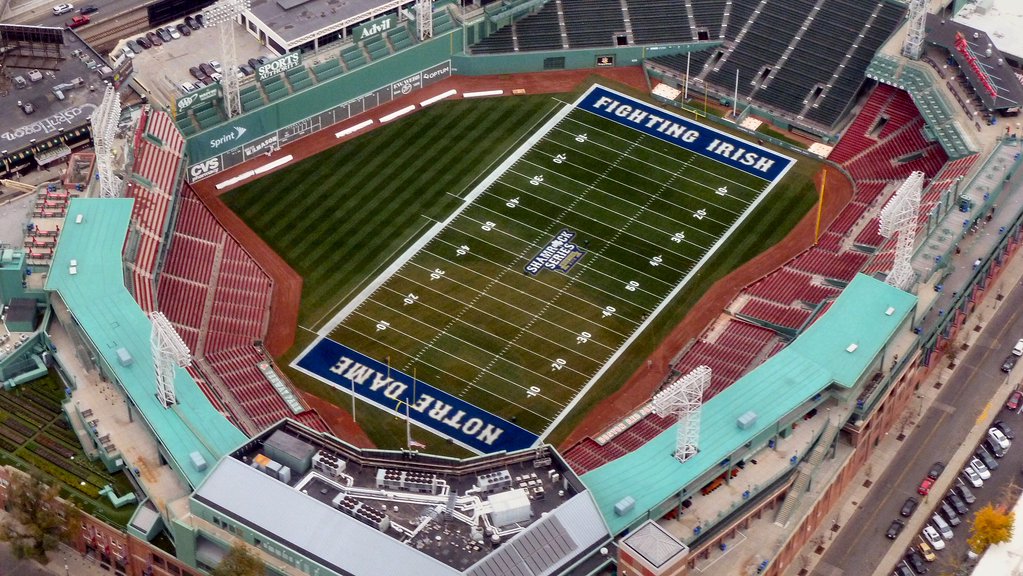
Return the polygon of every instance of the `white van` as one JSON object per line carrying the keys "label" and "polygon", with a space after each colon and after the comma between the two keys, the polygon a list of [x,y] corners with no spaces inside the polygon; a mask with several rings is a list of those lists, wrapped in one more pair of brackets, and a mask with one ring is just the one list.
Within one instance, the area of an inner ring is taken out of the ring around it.
{"label": "white van", "polygon": [[71,12],[73,9],[73,4],[67,3],[63,3],[52,7],[53,14],[59,16]]}
{"label": "white van", "polygon": [[951,540],[954,534],[948,523],[938,514],[934,514],[932,517],[931,522],[945,540]]}
{"label": "white van", "polygon": [[1023,339],[1018,340],[1013,349],[1012,352],[1015,356],[1023,356]]}

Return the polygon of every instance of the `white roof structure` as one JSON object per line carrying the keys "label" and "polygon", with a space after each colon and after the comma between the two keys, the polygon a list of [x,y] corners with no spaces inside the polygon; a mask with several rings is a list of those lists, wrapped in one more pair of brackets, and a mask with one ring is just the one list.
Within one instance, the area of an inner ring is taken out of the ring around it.
{"label": "white roof structure", "polygon": [[1019,32],[1023,27],[1023,4],[1017,0],[980,0],[980,2],[967,4],[952,20],[987,32],[1001,52],[1012,57],[1023,60],[1023,36]]}

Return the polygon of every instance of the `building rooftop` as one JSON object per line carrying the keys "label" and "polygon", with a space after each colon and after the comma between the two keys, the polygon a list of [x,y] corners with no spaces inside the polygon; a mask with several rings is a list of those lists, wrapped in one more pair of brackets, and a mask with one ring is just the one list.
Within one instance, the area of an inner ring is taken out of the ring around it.
{"label": "building rooftop", "polygon": [[[243,443],[247,438],[212,406],[185,369],[175,368],[175,390],[178,403],[166,410],[155,396],[155,373],[150,344],[151,323],[122,283],[122,249],[128,230],[133,199],[75,199],[71,200],[66,226],[62,230],[46,285],[47,290],[58,292],[69,310],[102,356],[102,362],[114,376],[172,459],[172,466],[191,486],[197,486],[217,460]],[[208,465],[205,471],[193,464],[192,453],[198,453]]]}
{"label": "building rooftop", "polygon": [[[591,497],[557,454],[548,448],[457,460],[401,452],[363,451],[286,421],[224,459],[193,495],[193,500],[253,528],[331,570],[357,575],[408,573],[413,567],[418,576],[460,574],[537,576],[553,573],[610,536]],[[279,473],[281,463],[289,466],[286,474]]]}
{"label": "building rooftop", "polygon": [[320,35],[369,19],[393,7],[393,2],[385,0],[253,0],[249,11],[254,17],[276,33],[288,44],[306,35],[316,33]]}
{"label": "building rooftop", "polygon": [[[1006,38],[994,40],[985,31],[963,23],[958,19],[951,21],[943,20],[940,15],[930,14],[927,17],[927,42],[945,48],[955,60],[974,91],[981,99],[988,110],[995,110],[1020,107],[1023,103],[1023,88],[1014,71],[1005,60],[998,44],[1010,41]],[[983,75],[977,73],[964,54],[957,49],[956,42],[959,34],[965,39],[970,51]],[[1017,25],[1023,24],[1022,20],[1016,18]],[[995,91],[990,93],[988,86]]]}
{"label": "building rooftop", "polygon": [[[593,495],[612,534],[618,534],[644,516],[655,506],[700,478],[747,443],[765,434],[769,428],[783,429],[788,423],[785,419],[796,409],[830,386],[852,387],[875,366],[888,340],[913,314],[917,297],[860,273],[845,289],[827,312],[790,345],[704,404],[701,417],[699,452],[683,464],[673,457],[677,432],[674,425],[636,450],[582,476],[583,482]],[[757,413],[754,424],[744,429],[737,426],[737,419],[750,411]],[[630,496],[636,504],[623,514],[615,514],[615,504]]]}
{"label": "building rooftop", "polygon": [[1023,35],[1018,34],[1023,25],[1023,4],[1016,0],[988,0],[981,3],[967,3],[952,20],[986,32],[1002,52],[1010,55],[1023,61]]}

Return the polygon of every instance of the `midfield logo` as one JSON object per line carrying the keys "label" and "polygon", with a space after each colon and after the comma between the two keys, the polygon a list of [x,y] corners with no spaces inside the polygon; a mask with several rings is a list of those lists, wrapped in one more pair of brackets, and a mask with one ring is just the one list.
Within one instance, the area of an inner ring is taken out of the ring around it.
{"label": "midfield logo", "polygon": [[524,268],[525,272],[534,276],[544,269],[554,270],[565,274],[587,253],[571,242],[576,233],[563,228]]}

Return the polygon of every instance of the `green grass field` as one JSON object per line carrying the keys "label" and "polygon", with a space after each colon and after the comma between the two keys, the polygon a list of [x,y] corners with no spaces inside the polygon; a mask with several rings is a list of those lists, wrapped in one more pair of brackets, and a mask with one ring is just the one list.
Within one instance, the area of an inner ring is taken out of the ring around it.
{"label": "green grass field", "polygon": [[[592,125],[599,118],[577,110],[561,125],[537,145],[457,219],[332,331],[335,339],[377,358],[389,355],[397,369],[416,370],[423,379],[538,432],[544,429],[656,306],[661,303],[711,244],[766,186],[765,182],[698,156],[686,158],[667,153],[668,144],[651,139],[629,148],[623,126]],[[305,278],[300,325],[319,328],[430,226],[451,214],[476,182],[563,103],[546,96],[443,103],[230,193],[225,200]],[[551,438],[562,436],[594,400],[615,389],[713,281],[781,238],[813,203],[812,163],[801,162],[753,215],[743,232],[732,237],[634,342]],[[545,270],[533,277],[522,272],[523,266],[562,228],[572,229],[585,254],[568,274]],[[358,419],[380,446],[393,446],[401,435],[391,417],[368,418],[363,410]],[[707,216],[696,229],[678,227],[693,216],[690,207],[650,192],[656,188],[706,201]],[[289,369],[297,384],[346,406],[337,391]],[[580,132],[569,127],[584,120],[590,128],[585,144],[574,141]],[[545,180],[536,185],[528,184],[541,166]],[[552,172],[553,160],[563,153],[568,157]],[[682,242],[673,242],[675,231],[688,232]],[[299,347],[311,341],[309,333],[300,335]],[[558,210],[573,203],[576,208],[561,215]],[[724,197],[715,192],[722,185],[729,189]],[[444,279],[429,280],[441,268]]]}

